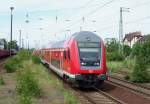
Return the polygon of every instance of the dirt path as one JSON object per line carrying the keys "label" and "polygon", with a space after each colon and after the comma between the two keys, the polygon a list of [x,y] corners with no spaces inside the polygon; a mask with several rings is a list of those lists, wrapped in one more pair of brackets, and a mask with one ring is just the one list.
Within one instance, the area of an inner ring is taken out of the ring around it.
{"label": "dirt path", "polygon": [[4,82],[4,85],[0,85],[0,104],[16,104],[16,97],[15,88],[15,84],[14,79],[15,73],[6,73],[3,67],[4,65],[5,64],[0,64],[0,77],[3,78]]}

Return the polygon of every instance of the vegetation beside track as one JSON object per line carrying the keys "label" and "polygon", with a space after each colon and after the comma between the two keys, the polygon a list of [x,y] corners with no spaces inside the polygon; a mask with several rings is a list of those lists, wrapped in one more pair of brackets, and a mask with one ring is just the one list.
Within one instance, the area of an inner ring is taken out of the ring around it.
{"label": "vegetation beside track", "polygon": [[[55,78],[54,78],[48,73],[46,68],[40,63],[40,59],[38,57],[32,56],[30,52],[23,50],[25,51],[20,51],[17,55],[12,58],[9,59],[7,64],[5,66],[6,72],[11,73],[15,73],[16,87],[17,100],[18,104],[43,104],[42,99],[45,99],[45,103],[44,104],[50,103],[54,104],[56,103],[73,104],[77,104],[79,103],[76,98],[74,94],[70,91],[64,88],[61,82]],[[44,98],[47,97],[47,99]]]}
{"label": "vegetation beside track", "polygon": [[1,77],[0,80],[0,85],[4,85],[5,83],[3,79],[3,77]]}
{"label": "vegetation beside track", "polygon": [[[115,72],[124,71],[128,73],[124,78],[130,81],[140,83],[149,83],[150,81],[150,54],[149,56],[150,50],[150,38],[143,43],[138,43],[133,46],[133,48],[131,48],[127,46],[121,46],[116,40],[112,40],[112,41],[107,43],[106,45],[106,49],[107,67],[108,71]],[[119,47],[122,47],[123,49],[123,50],[120,54],[119,51]]]}

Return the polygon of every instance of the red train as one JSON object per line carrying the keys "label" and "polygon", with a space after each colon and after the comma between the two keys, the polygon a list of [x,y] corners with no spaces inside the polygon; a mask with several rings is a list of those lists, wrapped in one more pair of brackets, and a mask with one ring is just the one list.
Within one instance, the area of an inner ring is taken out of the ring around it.
{"label": "red train", "polygon": [[83,31],[73,34],[71,37],[64,41],[57,42],[57,43],[52,45],[50,48],[38,50],[36,50],[32,53],[38,56],[40,56],[42,62],[46,64],[56,73],[65,80],[71,83],[76,86],[83,87],[91,87],[95,86],[100,85],[104,82],[103,81],[107,79],[106,72],[105,50],[104,44],[101,38],[94,33],[87,31]]}
{"label": "red train", "polygon": [[[8,50],[0,49],[0,59],[3,58],[8,57],[10,55],[10,51]],[[16,53],[16,52],[12,50],[11,53],[11,55],[15,55]]]}
{"label": "red train", "polygon": [[5,57],[9,56],[10,52],[7,50],[1,50],[0,48],[0,59]]}

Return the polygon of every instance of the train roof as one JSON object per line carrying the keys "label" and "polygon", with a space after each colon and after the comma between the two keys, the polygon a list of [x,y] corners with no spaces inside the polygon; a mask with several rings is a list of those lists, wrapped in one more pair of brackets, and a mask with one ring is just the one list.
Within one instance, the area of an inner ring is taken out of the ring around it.
{"label": "train roof", "polygon": [[84,42],[88,41],[93,42],[100,42],[101,40],[101,38],[99,36],[92,32],[88,31],[83,31],[75,33],[70,37],[72,37],[79,42]]}
{"label": "train roof", "polygon": [[51,45],[51,48],[64,48],[64,44],[65,40],[61,41],[55,43]]}
{"label": "train roof", "polygon": [[[70,36],[67,40],[70,40],[72,38],[76,40],[78,42],[90,42],[88,41],[93,42],[100,42],[101,40],[101,38],[99,36],[92,32],[88,31],[79,31],[81,32],[77,32]],[[64,44],[66,40],[62,40],[64,41],[60,41],[55,43],[51,45],[51,48],[64,48]]]}

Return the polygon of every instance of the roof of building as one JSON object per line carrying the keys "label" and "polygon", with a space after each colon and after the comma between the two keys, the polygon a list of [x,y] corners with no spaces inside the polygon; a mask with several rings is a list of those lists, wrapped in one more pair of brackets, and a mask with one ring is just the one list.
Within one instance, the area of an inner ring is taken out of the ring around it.
{"label": "roof of building", "polygon": [[149,37],[150,39],[150,35],[144,35],[143,37],[138,40],[138,42],[145,42]]}
{"label": "roof of building", "polygon": [[137,31],[138,32],[134,32],[126,34],[125,35],[125,36],[123,40],[124,42],[125,40],[126,38],[130,43],[134,37],[139,37],[137,38],[142,37],[141,32]]}

